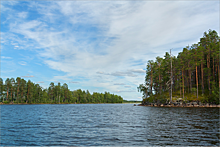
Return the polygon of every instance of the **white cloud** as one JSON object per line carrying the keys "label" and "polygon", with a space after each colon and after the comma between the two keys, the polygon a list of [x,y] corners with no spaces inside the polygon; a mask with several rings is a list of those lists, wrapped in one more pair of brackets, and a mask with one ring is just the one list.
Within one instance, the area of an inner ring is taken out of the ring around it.
{"label": "white cloud", "polygon": [[134,90],[119,90],[116,92],[137,92]]}
{"label": "white cloud", "polygon": [[32,75],[28,75],[26,76],[22,76],[20,77],[31,78],[35,76]]}
{"label": "white cloud", "polygon": [[131,72],[138,73],[145,73],[146,71],[142,69],[134,69],[130,71],[133,71]]}
{"label": "white cloud", "polygon": [[11,57],[1,56],[1,59],[13,59]]}
{"label": "white cloud", "polygon": [[127,86],[123,86],[127,88],[128,88],[132,87],[129,85]]}
{"label": "white cloud", "polygon": [[39,81],[36,83],[44,83],[44,81]]}
{"label": "white cloud", "polygon": [[17,62],[21,65],[26,65],[27,63],[23,61]]}
{"label": "white cloud", "polygon": [[[11,73],[17,71],[15,70],[1,70],[1,73]],[[7,78],[8,78],[8,77],[7,76]],[[10,76],[10,78],[11,78],[11,77]]]}
{"label": "white cloud", "polygon": [[20,12],[19,14],[18,12],[18,17],[25,19],[28,15],[28,12]]}
{"label": "white cloud", "polygon": [[73,81],[68,82],[71,83],[78,83],[80,82]]}
{"label": "white cloud", "polygon": [[145,70],[139,69],[131,69],[133,70],[122,71],[118,71],[111,73],[107,73],[99,71],[95,73],[100,74],[115,76],[125,76],[136,77],[138,76],[133,73],[145,73]]}
{"label": "white cloud", "polygon": [[72,79],[67,76],[55,76],[54,75],[53,80],[50,81],[62,80],[69,81]]}
{"label": "white cloud", "polygon": [[123,83],[114,83],[114,85],[126,85]]}
{"label": "white cloud", "polygon": [[[145,71],[144,69],[148,60],[154,60],[156,56],[163,56],[165,52],[172,48],[182,48],[189,44],[196,43],[203,32],[212,29],[219,31],[219,8],[213,4],[218,2],[182,1],[169,2],[167,1],[141,1],[137,2],[131,1],[120,1],[108,2],[98,1],[94,2],[86,1],[62,1],[58,2],[51,2],[49,6],[34,2],[30,4],[30,8],[38,10],[42,17],[38,19],[29,21],[24,19],[29,13],[21,12],[17,14],[22,18],[16,18],[16,22],[10,23],[10,32],[3,34],[3,40],[6,45],[11,38],[19,48],[30,48],[38,49],[37,53],[48,67],[55,70],[64,72],[65,75],[52,77],[52,81],[56,80],[73,81],[72,78],[81,77],[87,78],[88,82],[80,82],[80,84],[87,86],[105,87],[109,91],[124,92],[123,95],[128,98],[130,94],[126,94],[128,86],[136,90],[137,84],[144,82]],[[23,35],[26,40],[21,39],[14,34]],[[127,87],[120,87],[118,83],[124,83]],[[137,97],[141,94],[134,94],[133,97]],[[30,47],[26,44],[34,46]]]}

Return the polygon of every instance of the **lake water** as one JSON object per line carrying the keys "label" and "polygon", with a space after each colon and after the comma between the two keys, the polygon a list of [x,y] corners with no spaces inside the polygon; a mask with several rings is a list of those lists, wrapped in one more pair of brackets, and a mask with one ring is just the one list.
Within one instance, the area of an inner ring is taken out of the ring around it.
{"label": "lake water", "polygon": [[133,104],[78,104],[52,105],[47,104],[43,105],[1,105],[1,124],[0,141],[1,145],[20,146],[53,146],[62,145],[66,146],[70,145],[79,146],[136,146],[165,145],[179,145],[186,146],[191,145],[214,146],[220,145],[219,140],[220,136],[219,125],[220,127],[219,114],[219,108],[175,108],[153,107],[133,106]]}

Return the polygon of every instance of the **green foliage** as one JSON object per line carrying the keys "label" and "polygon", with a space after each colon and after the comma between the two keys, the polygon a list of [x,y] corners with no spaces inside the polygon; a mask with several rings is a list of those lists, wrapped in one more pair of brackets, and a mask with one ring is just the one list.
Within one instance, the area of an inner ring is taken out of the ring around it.
{"label": "green foliage", "polygon": [[4,101],[4,104],[9,104],[11,102],[7,101]]}
{"label": "green foliage", "polygon": [[133,100],[123,100],[123,103],[141,103],[141,101]]}
{"label": "green foliage", "polygon": [[219,89],[215,87],[214,87],[212,91],[212,96],[211,94],[208,98],[208,101],[211,103],[219,104],[219,99],[220,97],[219,93]]}
{"label": "green foliage", "polygon": [[[179,53],[177,57],[173,56],[171,57],[168,52],[165,53],[164,58],[156,57],[156,61],[150,60],[147,62],[146,69],[145,83],[141,84],[137,87],[139,92],[143,93],[143,101],[150,102],[155,102],[169,100],[171,93],[171,83],[172,85],[172,93],[173,97],[176,93],[178,93],[177,97],[185,99],[187,101],[192,101],[199,100],[203,102],[207,102],[212,103],[219,104],[219,93],[220,87],[219,83],[220,79],[219,60],[220,62],[219,42],[220,38],[217,33],[217,32],[213,30],[209,30],[208,32],[205,32],[203,36],[198,43],[191,46],[186,46],[183,51]],[[172,62],[172,76],[171,73],[171,60]],[[170,82],[172,78],[173,83]]]}
{"label": "green foliage", "polygon": [[7,78],[4,84],[2,79],[0,77],[0,101],[6,100],[3,103],[7,104],[11,102],[18,103],[28,103],[26,104],[45,103],[55,104],[64,103],[62,104],[71,103],[120,103],[124,102],[122,97],[117,95],[111,94],[108,92],[102,93],[94,92],[92,95],[88,90],[86,91],[80,89],[72,91],[68,90],[68,85],[65,83],[61,86],[59,82],[57,86],[52,82],[51,82],[49,87],[45,89],[44,89],[38,84],[33,83],[29,79],[28,82],[27,82],[19,77],[18,77],[15,82],[14,78],[10,78],[12,79]]}

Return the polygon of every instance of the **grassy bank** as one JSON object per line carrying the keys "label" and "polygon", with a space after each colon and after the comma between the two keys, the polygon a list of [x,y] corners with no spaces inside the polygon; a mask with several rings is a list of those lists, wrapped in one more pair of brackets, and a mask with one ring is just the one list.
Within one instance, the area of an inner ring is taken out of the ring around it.
{"label": "grassy bank", "polygon": [[[184,97],[183,98],[183,94],[179,92],[173,92],[172,95],[172,101],[175,102],[180,99],[181,99],[186,102],[200,101],[202,103],[206,103],[219,104],[219,97],[211,97],[207,94],[201,95],[198,96],[198,100],[196,94],[197,93],[184,93]],[[166,103],[170,101],[170,96],[169,92],[165,92],[161,94],[156,94],[144,99],[143,98],[143,102],[156,103]]]}

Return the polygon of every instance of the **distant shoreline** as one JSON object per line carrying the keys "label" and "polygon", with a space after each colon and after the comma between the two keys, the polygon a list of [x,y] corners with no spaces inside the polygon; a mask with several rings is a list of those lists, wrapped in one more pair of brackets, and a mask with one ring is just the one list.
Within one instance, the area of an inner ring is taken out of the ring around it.
{"label": "distant shoreline", "polygon": [[[24,103],[10,103],[8,104],[0,103],[0,105],[40,105],[47,104],[54,105],[58,105],[54,103],[26,103],[28,104]],[[62,104],[137,104],[137,105],[141,103],[59,103]]]}

